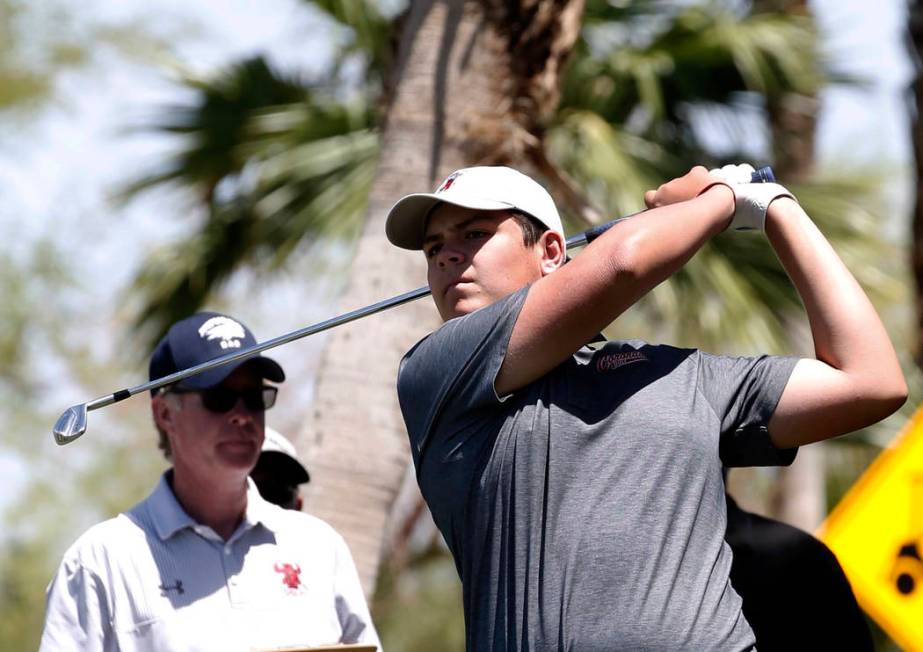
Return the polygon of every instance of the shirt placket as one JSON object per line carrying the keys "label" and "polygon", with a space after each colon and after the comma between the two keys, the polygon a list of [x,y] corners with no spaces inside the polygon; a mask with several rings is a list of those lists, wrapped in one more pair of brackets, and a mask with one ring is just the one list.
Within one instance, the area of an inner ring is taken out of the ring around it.
{"label": "shirt placket", "polygon": [[239,538],[239,532],[235,532],[229,540],[225,541],[210,528],[199,525],[194,528],[196,533],[208,541],[217,550],[220,560],[229,602],[233,606],[239,606],[247,603],[247,597],[241,580],[242,562],[235,553],[235,543]]}

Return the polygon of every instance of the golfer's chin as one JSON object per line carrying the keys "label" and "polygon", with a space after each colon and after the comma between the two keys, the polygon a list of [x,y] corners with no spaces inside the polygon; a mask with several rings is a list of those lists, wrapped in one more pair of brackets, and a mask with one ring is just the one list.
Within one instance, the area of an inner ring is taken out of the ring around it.
{"label": "golfer's chin", "polygon": [[443,297],[443,299],[437,307],[444,322],[470,313],[484,306],[488,303],[482,296],[460,296],[450,293],[450,296]]}

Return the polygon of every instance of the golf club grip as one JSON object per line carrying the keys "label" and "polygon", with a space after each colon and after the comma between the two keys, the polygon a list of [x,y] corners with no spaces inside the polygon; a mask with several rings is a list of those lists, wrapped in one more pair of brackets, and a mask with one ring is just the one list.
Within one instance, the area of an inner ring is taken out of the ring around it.
{"label": "golf club grip", "polygon": [[[588,244],[594,240],[620,221],[631,218],[639,212],[630,216],[619,218],[584,231],[585,243]],[[767,166],[757,169],[751,174],[751,183],[775,183],[775,178],[771,167]]]}

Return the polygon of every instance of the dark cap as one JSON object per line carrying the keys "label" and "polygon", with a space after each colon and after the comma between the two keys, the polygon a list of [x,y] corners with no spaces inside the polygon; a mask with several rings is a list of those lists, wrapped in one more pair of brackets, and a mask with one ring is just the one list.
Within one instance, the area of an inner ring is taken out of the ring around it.
{"label": "dark cap", "polygon": [[[201,312],[175,323],[157,345],[150,360],[149,379],[154,380],[179,371],[190,368],[215,358],[255,346],[257,341],[251,331],[240,322],[228,316],[212,312]],[[239,366],[246,363],[253,365],[263,377],[274,382],[282,382],[285,378],[284,371],[277,362],[258,353],[192,376],[177,383],[179,387],[196,390],[211,388],[221,383]]]}
{"label": "dark cap", "polygon": [[293,444],[279,432],[266,425],[265,430],[265,436],[260,458],[262,460],[268,460],[267,464],[277,463],[281,469],[286,479],[295,485],[310,482],[310,477],[308,471],[297,457],[297,453]]}

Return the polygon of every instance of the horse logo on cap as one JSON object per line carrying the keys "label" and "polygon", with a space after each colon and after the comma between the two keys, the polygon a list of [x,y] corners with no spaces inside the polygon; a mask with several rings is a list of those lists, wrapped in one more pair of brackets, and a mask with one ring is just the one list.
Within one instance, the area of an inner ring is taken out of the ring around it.
{"label": "horse logo on cap", "polygon": [[221,349],[241,348],[241,341],[247,336],[242,325],[232,319],[222,316],[209,318],[198,330],[199,336],[209,341],[219,339]]}

